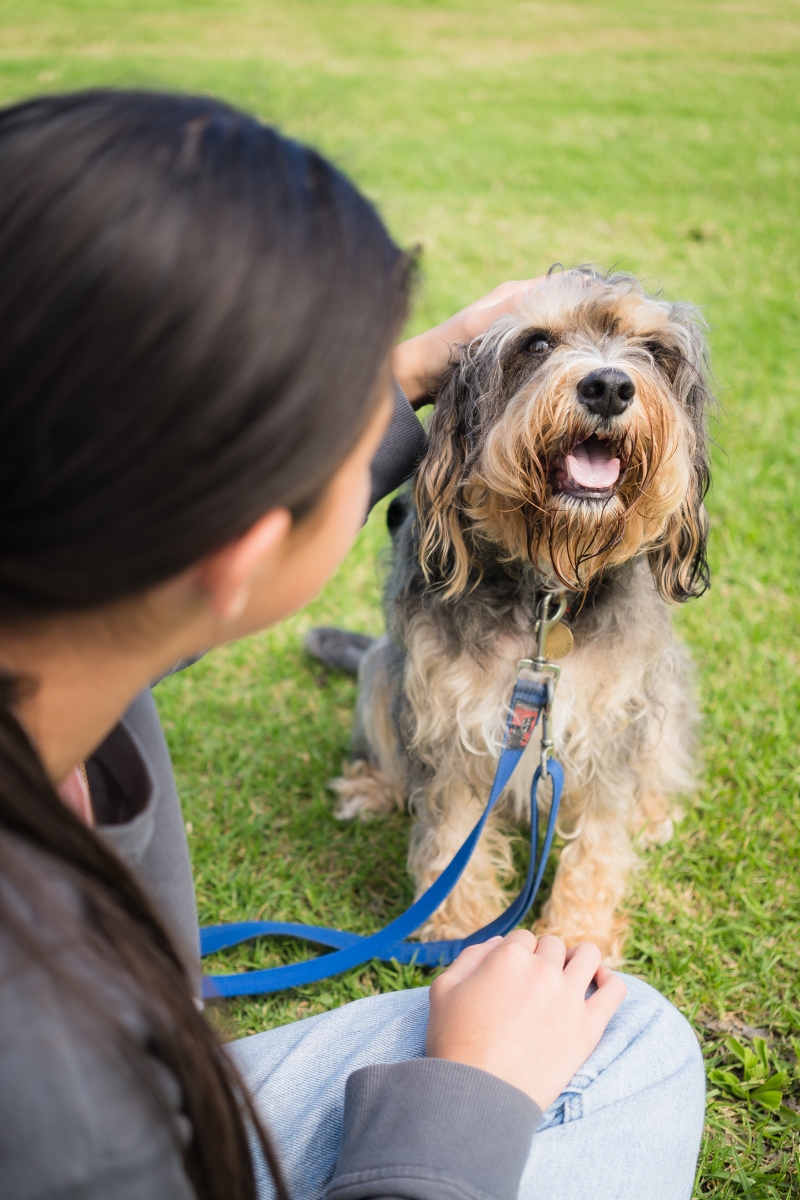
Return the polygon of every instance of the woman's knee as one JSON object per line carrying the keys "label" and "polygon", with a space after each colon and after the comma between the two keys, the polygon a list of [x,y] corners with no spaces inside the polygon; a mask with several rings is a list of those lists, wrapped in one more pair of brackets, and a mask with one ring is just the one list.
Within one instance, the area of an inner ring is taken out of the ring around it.
{"label": "woman's knee", "polygon": [[545,1115],[535,1136],[520,1190],[521,1199],[547,1194],[550,1200],[570,1200],[590,1193],[599,1200],[641,1200],[687,1200],[691,1193],[704,1116],[704,1070],[699,1045],[689,1023],[667,999],[643,982],[627,976],[628,993],[594,1052]]}
{"label": "woman's knee", "polygon": [[640,1037],[644,1039],[658,1050],[657,1056],[664,1065],[671,1063],[674,1069],[680,1072],[685,1071],[704,1079],[704,1072],[702,1054],[696,1034],[686,1017],[663,995],[644,981],[628,976],[624,976],[628,991],[623,1006],[627,1004],[629,1012],[628,1018]]}
{"label": "woman's knee", "polygon": [[621,1089],[633,1092],[653,1090],[664,1096],[680,1091],[684,1103],[702,1112],[705,1084],[703,1060],[698,1040],[690,1024],[668,999],[642,980],[626,975],[627,995],[609,1024],[599,1045],[578,1073],[569,1088],[584,1091],[591,1085],[595,1104],[603,1104],[611,1098],[605,1092],[619,1094]]}

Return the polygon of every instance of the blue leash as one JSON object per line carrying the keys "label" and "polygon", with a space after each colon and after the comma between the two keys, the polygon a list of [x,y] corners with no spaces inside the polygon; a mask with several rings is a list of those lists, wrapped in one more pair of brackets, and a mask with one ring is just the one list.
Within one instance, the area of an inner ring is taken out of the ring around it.
{"label": "blue leash", "polygon": [[[334,953],[296,963],[236,974],[204,976],[203,995],[208,998],[269,993],[325,979],[373,959],[429,966],[449,965],[465,947],[505,934],[515,928],[533,903],[541,883],[552,844],[564,780],[562,764],[546,758],[551,744],[547,738],[547,718],[559,669],[543,660],[541,637],[537,660],[524,660],[519,666],[551,674],[544,683],[517,678],[511,699],[505,739],[488,801],[482,816],[443,873],[403,914],[375,934],[364,936],[340,930],[291,923],[254,921],[204,927],[201,931],[201,952],[204,956],[264,935],[291,936],[333,949]],[[523,888],[504,914],[466,938],[432,942],[410,943],[404,940],[437,910],[456,885],[469,860],[494,807],[511,778],[543,713],[542,761],[533,778],[531,793],[531,842],[529,864]],[[543,774],[551,777],[553,794],[541,855],[539,849],[537,790]]]}

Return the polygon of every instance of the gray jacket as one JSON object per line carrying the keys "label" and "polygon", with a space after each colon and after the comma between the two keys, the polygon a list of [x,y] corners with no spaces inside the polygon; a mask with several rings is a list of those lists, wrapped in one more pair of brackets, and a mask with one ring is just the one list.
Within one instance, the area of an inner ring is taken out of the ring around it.
{"label": "gray jacket", "polygon": [[[21,953],[0,920],[0,1196],[15,1200],[191,1200],[193,1191],[183,1169],[180,1150],[121,1059],[92,1039],[91,1020],[60,1001],[56,973],[35,957]],[[350,1077],[346,1091],[342,1149],[325,1200],[365,1200],[388,1196],[424,1200],[514,1200],[540,1110],[527,1096],[484,1072],[442,1060],[420,1059],[364,1068]],[[86,766],[98,827],[117,852],[137,871],[157,903],[199,988],[198,921],[186,838],[170,760],[150,692],[141,694]],[[30,923],[51,956],[70,955],[90,987],[112,990],[119,1011],[147,1054],[154,1052],[134,996],[92,951],[64,936],[80,920],[75,893],[66,873],[44,854],[8,834],[0,835],[11,842],[19,872],[37,871],[46,884],[42,912],[30,912],[22,906],[14,877],[0,877],[0,910]],[[420,425],[398,388],[395,417],[373,465],[373,503],[411,474],[425,441]],[[181,1118],[181,1097],[175,1078],[159,1063],[164,1097]],[[59,913],[49,930],[48,913]]]}

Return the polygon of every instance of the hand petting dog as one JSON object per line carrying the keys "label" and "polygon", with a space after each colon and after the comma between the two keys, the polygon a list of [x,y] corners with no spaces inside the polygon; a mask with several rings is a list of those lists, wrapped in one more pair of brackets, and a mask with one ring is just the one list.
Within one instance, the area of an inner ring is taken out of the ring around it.
{"label": "hand petting dog", "polygon": [[393,373],[414,408],[433,399],[443,376],[453,361],[453,352],[487,331],[497,319],[515,311],[530,291],[546,282],[546,275],[523,281],[510,281],[503,283],[481,298],[473,302],[437,326],[396,346],[393,355]]}

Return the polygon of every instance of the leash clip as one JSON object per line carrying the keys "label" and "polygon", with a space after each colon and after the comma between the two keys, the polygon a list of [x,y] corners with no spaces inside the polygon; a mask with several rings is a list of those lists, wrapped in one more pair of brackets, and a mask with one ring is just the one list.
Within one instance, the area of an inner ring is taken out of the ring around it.
{"label": "leash clip", "polygon": [[561,671],[560,667],[546,658],[547,637],[549,630],[560,622],[567,608],[567,598],[561,595],[554,615],[550,617],[550,608],[553,597],[551,593],[546,593],[540,602],[539,613],[534,629],[537,639],[536,654],[534,658],[520,660],[517,666],[516,679],[520,678],[523,671],[546,677],[547,701],[541,710],[542,732],[540,758],[541,777],[547,777],[549,773],[547,764],[554,745],[553,740],[550,736],[550,712]]}
{"label": "leash clip", "polygon": [[538,616],[534,629],[537,639],[537,649],[534,661],[544,666],[552,667],[553,664],[546,662],[546,651],[547,639],[550,629],[559,624],[567,609],[567,598],[563,594],[559,599],[558,606],[554,615],[550,617],[550,606],[554,596],[550,593],[545,593],[539,605]]}

